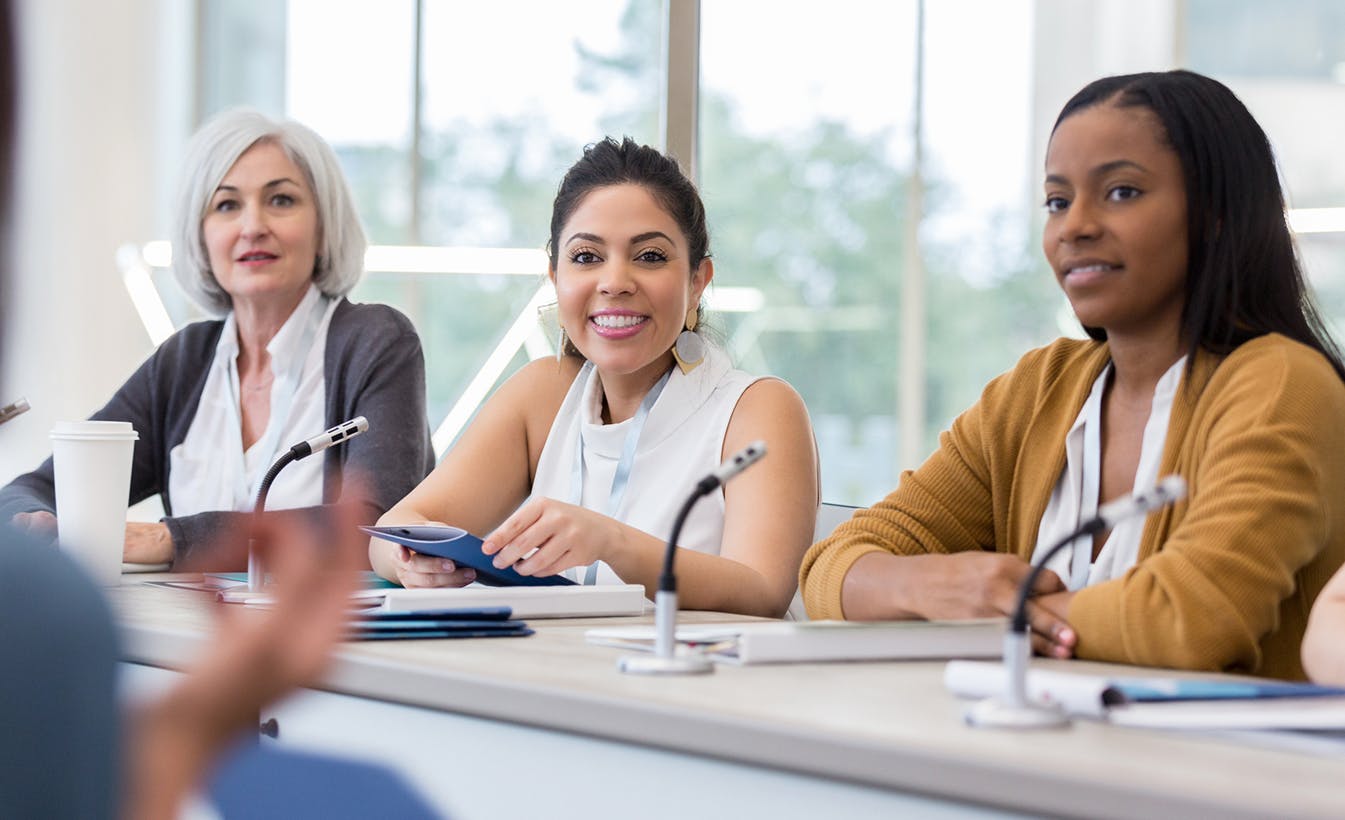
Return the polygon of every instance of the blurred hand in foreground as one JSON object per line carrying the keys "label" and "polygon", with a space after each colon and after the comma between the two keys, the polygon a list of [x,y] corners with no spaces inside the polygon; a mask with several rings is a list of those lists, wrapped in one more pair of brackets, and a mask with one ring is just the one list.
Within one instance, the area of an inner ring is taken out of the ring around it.
{"label": "blurred hand in foreground", "polygon": [[[125,809],[129,818],[175,818],[184,798],[198,785],[216,757],[237,737],[256,730],[260,709],[297,687],[316,682],[328,663],[331,649],[345,631],[349,597],[359,582],[367,542],[358,530],[354,507],[330,506],[325,516],[267,517],[255,524],[256,545],[274,581],[274,606],[268,609],[223,605],[217,608],[215,633],[208,649],[184,679],[161,699],[141,707],[130,723],[130,780]],[[246,551],[246,536],[240,534],[217,546],[210,560],[218,560],[220,551]]]}

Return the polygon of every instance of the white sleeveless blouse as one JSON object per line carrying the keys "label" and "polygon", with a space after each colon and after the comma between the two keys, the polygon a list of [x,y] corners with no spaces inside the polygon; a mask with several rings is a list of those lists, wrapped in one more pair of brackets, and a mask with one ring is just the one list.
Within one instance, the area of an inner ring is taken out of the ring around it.
{"label": "white sleeveless blouse", "polygon": [[[586,363],[574,381],[554,421],[539,460],[531,495],[575,503],[574,468],[583,424],[584,468],[581,506],[610,516],[666,542],[677,512],[697,482],[720,464],[727,426],[741,395],[757,378],[732,367],[726,353],[708,344],[706,360],[687,375],[674,366],[669,380],[650,411],[638,441],[629,480],[617,510],[606,510],[614,476],[633,419],[614,424],[601,424],[601,387],[592,363]],[[726,503],[721,489],[698,501],[684,524],[679,541],[681,547],[715,555],[720,554]],[[599,562],[596,583],[624,583],[605,563]],[[586,567],[568,570],[565,575],[582,582]]]}

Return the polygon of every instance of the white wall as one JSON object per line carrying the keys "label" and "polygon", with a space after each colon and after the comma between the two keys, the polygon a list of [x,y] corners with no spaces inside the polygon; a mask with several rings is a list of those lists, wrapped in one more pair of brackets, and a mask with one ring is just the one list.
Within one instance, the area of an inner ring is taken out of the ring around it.
{"label": "white wall", "polygon": [[21,102],[13,220],[5,262],[12,274],[9,304],[3,306],[4,360],[0,375],[0,403],[24,394],[34,410],[0,428],[0,482],[32,467],[49,452],[45,434],[55,420],[83,417],[101,405],[153,348],[119,279],[113,256],[120,243],[162,237],[167,223],[165,194],[171,190],[183,142],[189,130],[193,32],[190,3],[173,0],[21,0],[17,4]]}
{"label": "white wall", "polygon": [[1031,169],[1034,195],[1039,194],[1046,143],[1057,115],[1065,102],[1085,85],[1104,76],[1177,68],[1179,63],[1179,0],[1036,0],[1033,52],[1034,66],[1034,101]]}

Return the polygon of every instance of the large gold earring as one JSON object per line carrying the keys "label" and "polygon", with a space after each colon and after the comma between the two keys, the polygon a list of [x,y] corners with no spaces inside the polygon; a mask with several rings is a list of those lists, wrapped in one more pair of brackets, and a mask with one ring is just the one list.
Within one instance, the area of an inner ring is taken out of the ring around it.
{"label": "large gold earring", "polygon": [[698,311],[697,307],[692,307],[687,314],[685,322],[685,330],[679,334],[672,349],[672,353],[677,364],[683,374],[688,374],[702,363],[705,357],[706,349],[705,343],[702,337],[694,332],[698,317]]}

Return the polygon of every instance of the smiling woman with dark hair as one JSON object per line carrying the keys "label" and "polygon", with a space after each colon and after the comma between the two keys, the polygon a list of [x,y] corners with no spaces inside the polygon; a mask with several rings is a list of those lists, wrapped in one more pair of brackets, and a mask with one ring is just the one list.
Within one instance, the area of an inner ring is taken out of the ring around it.
{"label": "smiling woman with dark hair", "polygon": [[[689,608],[781,616],[794,596],[798,563],[811,538],[818,499],[818,471],[807,411],[797,393],[782,380],[750,376],[732,366],[727,354],[701,338],[701,297],[715,274],[702,200],[675,160],[646,145],[609,139],[590,145],[561,181],[553,208],[548,248],[562,334],[556,361],[536,361],[523,368],[496,392],[433,473],[380,521],[385,524],[442,521],[480,533],[496,567],[512,566],[525,575],[567,574],[583,583],[639,583],[652,595],[674,518],[696,482],[751,441],[765,439],[770,453],[760,465],[704,500],[687,518],[679,542],[681,603]],[[407,586],[462,585],[474,579],[471,570],[375,540],[369,554],[376,571]]]}
{"label": "smiling woman with dark hair", "polygon": [[813,617],[884,618],[957,618],[1009,614],[1031,562],[1093,515],[1100,505],[1179,473],[1191,488],[1188,501],[1073,544],[1046,565],[1028,609],[1036,649],[1047,654],[1191,669],[1230,669],[1288,678],[1303,677],[1298,648],[1312,603],[1345,554],[1345,368],[1309,299],[1294,252],[1269,141],[1243,104],[1222,84],[1189,71],[1109,77],[1087,86],[1064,106],[1049,142],[1045,170],[1044,254],[1091,341],[1063,340],[1029,353],[943,434],[938,451],[881,503],[860,513],[807,553],[800,576],[806,604]]}

